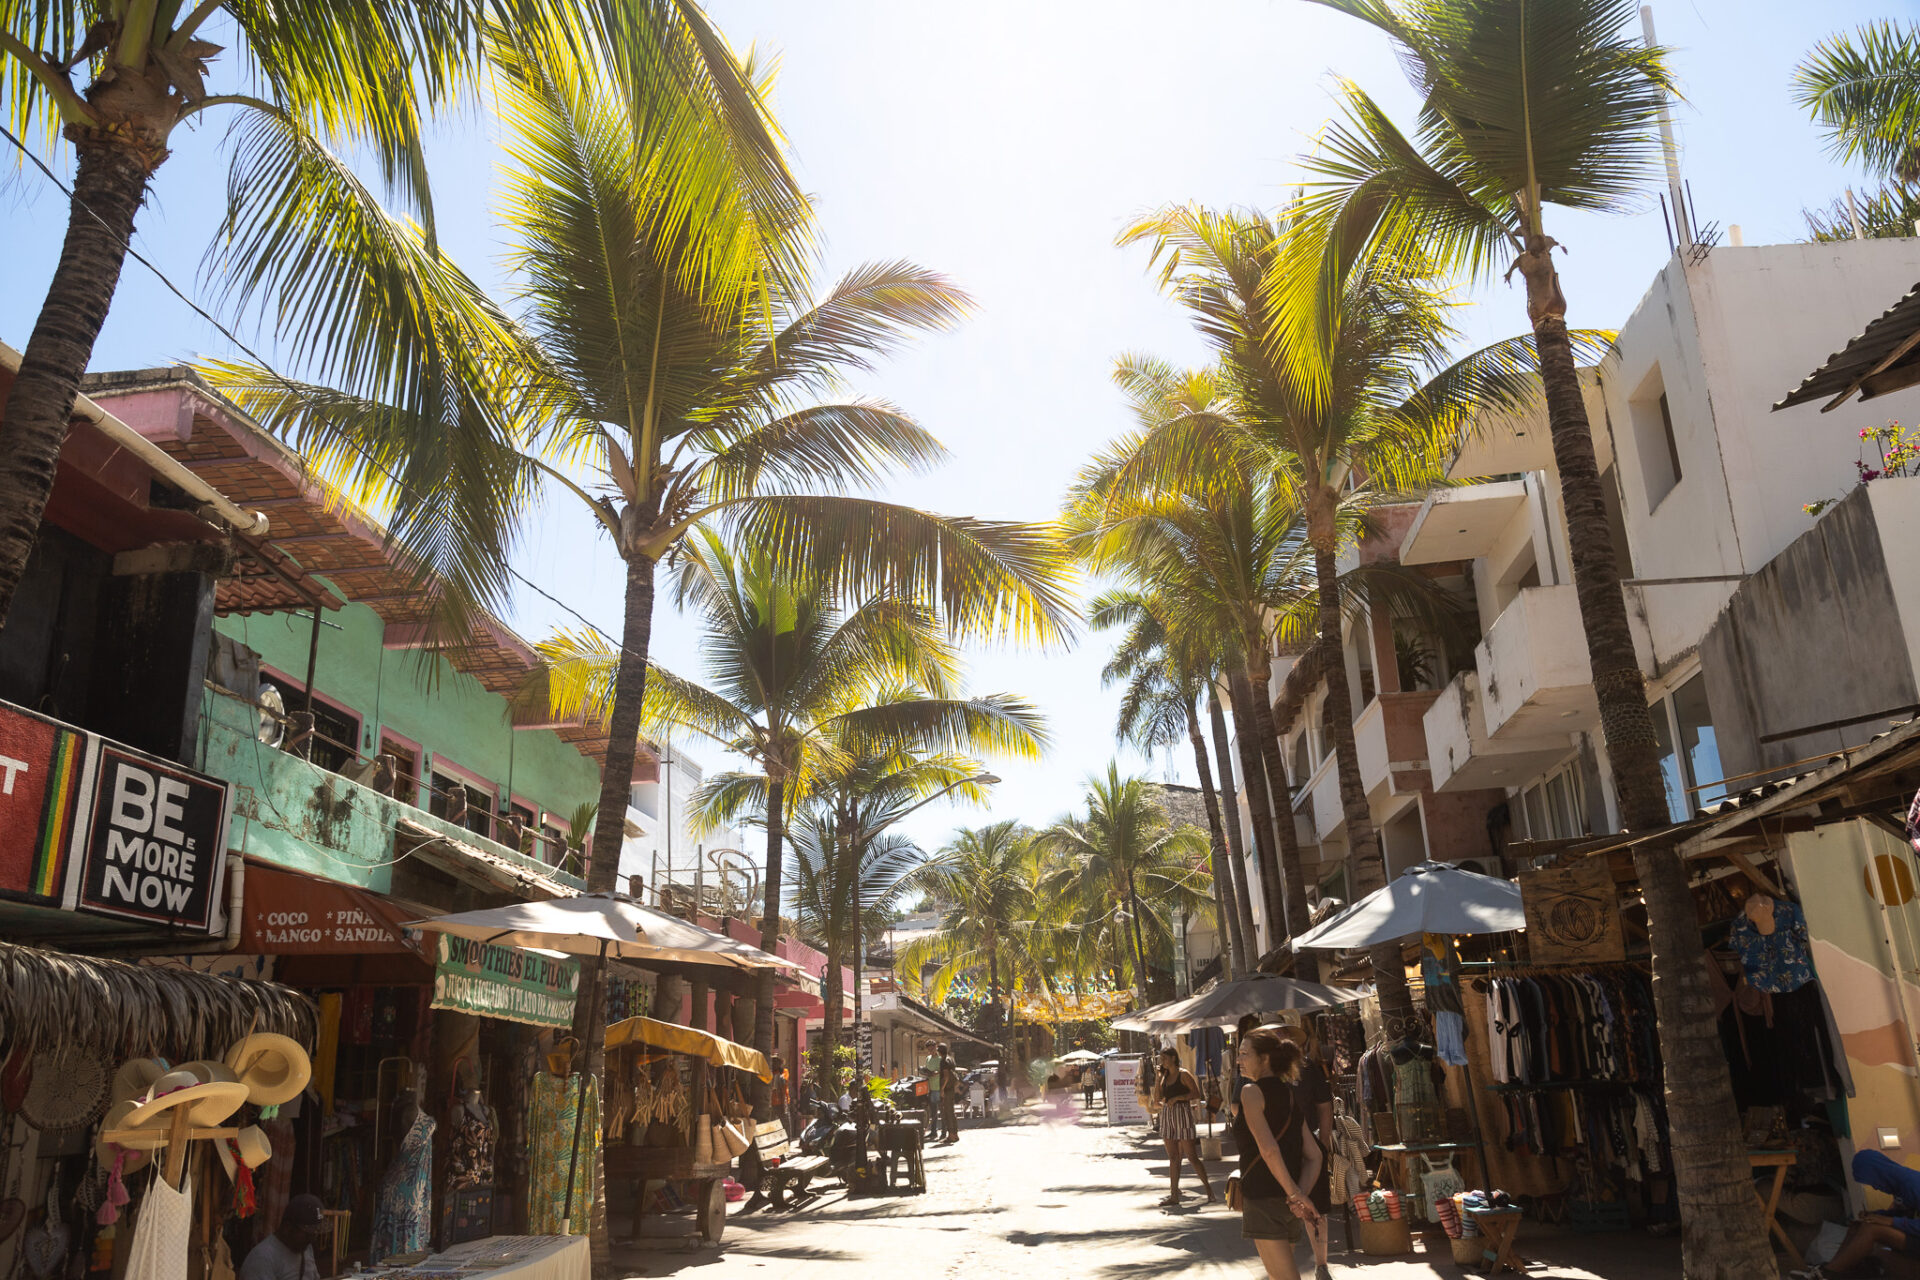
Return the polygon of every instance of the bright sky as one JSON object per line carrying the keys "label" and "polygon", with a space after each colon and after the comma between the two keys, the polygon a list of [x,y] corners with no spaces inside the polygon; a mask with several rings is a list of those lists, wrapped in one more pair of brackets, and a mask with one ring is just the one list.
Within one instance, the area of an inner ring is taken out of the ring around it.
{"label": "bright sky", "polygon": [[[1412,98],[1384,39],[1359,23],[1298,0],[1219,0],[1177,5],[1126,0],[978,0],[963,6],[812,0],[713,0],[710,11],[731,40],[782,57],[776,102],[802,183],[816,198],[830,278],[863,261],[906,258],[950,275],[977,299],[976,316],[960,331],[928,340],[860,386],[918,415],[953,451],[943,470],[892,484],[887,497],[961,515],[1048,519],[1083,458],[1127,425],[1108,373],[1115,355],[1140,350],[1191,363],[1205,358],[1197,340],[1146,278],[1144,252],[1113,248],[1114,233],[1135,214],[1167,202],[1275,205],[1299,178],[1296,162],[1330,112],[1335,77],[1356,79],[1409,124]],[[1887,12],[1847,0],[1686,0],[1659,5],[1657,20],[1687,98],[1675,118],[1700,221],[1742,224],[1749,245],[1802,238],[1801,206],[1824,204],[1859,177],[1833,162],[1787,94],[1792,67],[1819,38]],[[1114,697],[1098,681],[1109,641],[1085,636],[1071,653],[976,652],[971,687],[1024,694],[1046,712],[1055,744],[1042,763],[994,765],[1003,779],[990,812],[928,806],[905,829],[932,850],[958,821],[1049,821],[1078,804],[1084,778],[1112,757]],[[1612,218],[1557,217],[1572,324],[1613,328],[1625,319],[1667,254],[1652,186],[1643,214]],[[224,198],[221,125],[181,138],[138,225],[137,246],[200,302],[214,293],[196,272]],[[471,116],[448,126],[433,158],[442,241],[473,275],[500,286],[489,121]],[[228,342],[131,261],[92,364],[98,371],[233,354]],[[0,338],[23,348],[58,252],[67,206],[35,173],[0,186],[9,251],[0,257]],[[519,568],[611,633],[620,618],[621,570],[612,549],[566,501],[530,529]],[[1520,293],[1495,285],[1461,319],[1471,339],[1504,337],[1525,325]],[[663,611],[653,635],[657,660],[691,675],[699,672],[697,634]],[[510,619],[529,639],[571,619],[524,591]],[[1120,752],[1128,767],[1163,777],[1167,764]],[[689,744],[711,769],[725,764],[709,745]],[[1173,759],[1176,779],[1192,782],[1192,760]],[[1807,370],[1780,370],[1784,387]]]}

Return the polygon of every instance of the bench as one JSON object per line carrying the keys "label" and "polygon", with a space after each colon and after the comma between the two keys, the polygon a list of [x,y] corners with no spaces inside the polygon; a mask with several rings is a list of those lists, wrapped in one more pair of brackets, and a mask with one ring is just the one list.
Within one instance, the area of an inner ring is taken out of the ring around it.
{"label": "bench", "polygon": [[762,1160],[763,1190],[776,1210],[786,1210],[788,1195],[803,1196],[811,1179],[830,1164],[825,1155],[801,1155],[792,1143],[782,1121],[772,1120],[758,1124],[755,1129],[754,1145]]}

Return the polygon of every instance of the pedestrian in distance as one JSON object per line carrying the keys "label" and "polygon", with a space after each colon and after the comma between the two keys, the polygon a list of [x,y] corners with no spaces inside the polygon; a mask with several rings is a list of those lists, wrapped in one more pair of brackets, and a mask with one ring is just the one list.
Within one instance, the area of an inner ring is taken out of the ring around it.
{"label": "pedestrian in distance", "polygon": [[945,1045],[939,1043],[922,1064],[922,1072],[928,1083],[928,1128],[927,1137],[929,1141],[938,1141],[942,1136],[942,1084],[940,1068]]}
{"label": "pedestrian in distance", "polygon": [[1080,1070],[1080,1079],[1082,1090],[1084,1111],[1091,1111],[1095,1092],[1097,1064],[1084,1064]]}
{"label": "pedestrian in distance", "polygon": [[1300,1280],[1293,1253],[1305,1226],[1319,1217],[1308,1193],[1318,1175],[1321,1158],[1317,1144],[1303,1142],[1304,1128],[1292,1086],[1298,1077],[1300,1049],[1267,1030],[1255,1030],[1241,1037],[1235,1054],[1241,1074],[1246,1077],[1232,1131],[1241,1164],[1242,1236],[1253,1241],[1269,1280]]}
{"label": "pedestrian in distance", "polygon": [[944,1041],[937,1045],[938,1057],[938,1072],[942,1093],[942,1123],[945,1135],[943,1140],[944,1146],[957,1144],[959,1130],[957,1110],[961,1088],[957,1070],[950,1056],[949,1047]]}
{"label": "pedestrian in distance", "polygon": [[1204,1163],[1200,1160],[1198,1135],[1193,1112],[1193,1102],[1199,1095],[1198,1085],[1191,1073],[1181,1066],[1177,1052],[1169,1048],[1162,1051],[1153,1089],[1161,1104],[1159,1126],[1169,1160],[1169,1195],[1159,1203],[1164,1207],[1177,1208],[1182,1204],[1180,1181],[1183,1159],[1191,1163],[1205,1190],[1207,1204],[1216,1201]]}
{"label": "pedestrian in distance", "polygon": [[1304,1142],[1319,1146],[1321,1161],[1319,1174],[1312,1184],[1309,1197],[1320,1218],[1307,1224],[1316,1264],[1315,1280],[1329,1280],[1328,1259],[1328,1216],[1331,1210],[1330,1181],[1330,1158],[1334,1109],[1331,1085],[1320,1059],[1319,1047],[1310,1028],[1303,1024],[1281,1027],[1279,1034],[1301,1051],[1301,1064],[1295,1090],[1296,1109],[1306,1127]]}

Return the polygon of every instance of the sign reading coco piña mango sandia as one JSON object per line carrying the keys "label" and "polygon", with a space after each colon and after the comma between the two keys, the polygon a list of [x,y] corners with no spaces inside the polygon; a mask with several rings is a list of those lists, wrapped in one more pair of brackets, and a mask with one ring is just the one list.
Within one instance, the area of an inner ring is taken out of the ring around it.
{"label": "sign reading coco pi\u00f1a mango sandia", "polygon": [[516,948],[498,946],[449,935],[439,936],[432,1006],[534,1025],[554,1027],[571,1026],[579,976],[578,962],[559,960]]}

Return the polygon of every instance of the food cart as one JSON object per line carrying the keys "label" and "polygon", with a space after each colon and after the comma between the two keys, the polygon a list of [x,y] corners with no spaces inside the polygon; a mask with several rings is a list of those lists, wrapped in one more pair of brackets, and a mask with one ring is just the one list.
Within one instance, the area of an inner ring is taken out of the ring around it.
{"label": "food cart", "polygon": [[649,1234],[644,1227],[654,1183],[669,1184],[669,1195],[683,1197],[695,1207],[697,1241],[717,1246],[724,1231],[726,1208],[724,1183],[737,1152],[729,1148],[729,1137],[752,1133],[744,1078],[749,1075],[771,1082],[771,1067],[761,1052],[707,1032],[646,1017],[631,1017],[606,1029],[605,1173],[609,1183],[633,1183],[633,1239],[687,1239],[674,1233]]}

